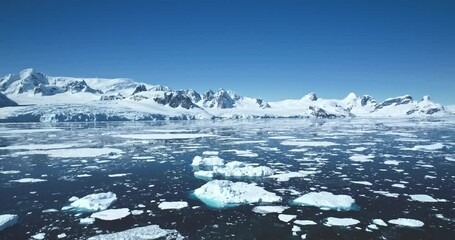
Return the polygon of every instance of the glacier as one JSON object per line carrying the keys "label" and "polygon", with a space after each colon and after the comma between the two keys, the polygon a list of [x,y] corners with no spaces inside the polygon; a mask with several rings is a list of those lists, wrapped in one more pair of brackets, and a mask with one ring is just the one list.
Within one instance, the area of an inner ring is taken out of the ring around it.
{"label": "glacier", "polygon": [[349,93],[343,100],[318,98],[314,92],[308,94],[299,99],[291,99],[274,102],[266,102],[261,98],[243,97],[230,90],[220,89],[215,92],[211,90],[201,94],[191,89],[181,90],[174,90],[165,86],[147,84],[124,78],[111,79],[95,78],[53,77],[32,69],[25,69],[19,73],[9,74],[0,79],[0,122],[76,122],[121,121],[169,120],[224,119],[285,118],[317,118],[362,117],[406,117],[449,116],[454,115],[453,107],[446,108],[440,104],[432,102],[429,96],[425,96],[419,101],[408,95],[386,99],[382,102],[378,102],[372,97],[368,95],[360,96],[354,93]]}

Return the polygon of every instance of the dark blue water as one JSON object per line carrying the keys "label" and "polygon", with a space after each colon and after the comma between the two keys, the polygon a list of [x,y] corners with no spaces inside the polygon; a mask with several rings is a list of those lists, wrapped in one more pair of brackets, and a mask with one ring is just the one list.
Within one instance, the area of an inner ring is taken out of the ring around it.
{"label": "dark blue water", "polygon": [[[39,232],[46,234],[46,239],[57,239],[58,234],[65,233],[68,239],[83,239],[98,234],[125,230],[133,227],[157,224],[162,228],[175,229],[189,239],[300,239],[303,234],[309,239],[452,239],[455,234],[455,166],[455,121],[451,119],[427,120],[285,120],[154,122],[86,124],[0,124],[0,171],[18,170],[17,174],[0,174],[0,214],[12,213],[19,215],[19,223],[0,232],[0,239],[27,239]],[[358,211],[344,211],[324,210],[314,207],[292,206],[283,213],[297,215],[297,219],[314,220],[318,225],[302,227],[294,236],[291,230],[294,224],[281,222],[275,213],[262,215],[252,212],[253,204],[225,209],[214,209],[206,206],[191,194],[193,190],[203,185],[206,181],[195,178],[190,164],[194,156],[201,156],[204,151],[218,151],[221,158],[268,166],[279,171],[313,170],[318,172],[305,178],[295,178],[285,182],[279,182],[273,179],[234,179],[233,181],[255,182],[260,186],[283,197],[283,202],[276,205],[290,205],[290,201],[308,192],[321,191],[350,195],[359,207]],[[83,197],[89,193],[113,191],[119,199],[109,208],[124,208],[145,210],[143,214],[109,222],[97,221],[91,225],[80,225],[78,220],[91,214],[78,215],[73,212],[59,211],[72,196]],[[121,149],[124,153],[118,156],[59,158],[25,149],[12,150],[3,148],[10,146],[35,146],[39,144],[69,144],[80,147]],[[175,129],[216,135],[212,137],[178,140],[139,140],[119,138],[112,135],[133,134],[153,134],[146,130]],[[377,217],[386,221],[396,218],[410,218],[420,220],[426,224],[420,228],[399,227],[391,224],[378,230],[366,231],[367,226]],[[304,152],[290,151],[299,147],[282,145],[283,139],[272,138],[283,136],[315,142],[327,141],[338,145],[323,147],[306,147]],[[324,226],[326,217],[355,218],[361,223],[350,227]],[[158,204],[163,201],[187,201],[191,207],[173,211],[159,209]],[[410,200],[409,194],[426,194],[446,202],[427,203]],[[349,157],[355,154],[373,155],[373,162],[352,162]],[[417,145],[428,145],[440,142],[445,147],[435,150],[410,150]],[[9,181],[22,178],[40,178],[48,181],[37,183],[17,183]],[[259,155],[255,157],[236,156],[234,150],[250,150]],[[400,194],[396,198],[384,196],[373,191],[382,191]],[[112,178],[107,175],[118,173],[131,173],[124,177]],[[369,181],[373,186],[355,184],[350,181]],[[399,161],[398,165],[383,164],[387,160]],[[397,188],[391,186],[401,182],[406,188]],[[58,209],[58,212],[42,213],[46,209]],[[366,147],[363,151],[358,152],[351,150],[360,147]],[[29,131],[23,129],[45,129],[41,132]],[[79,174],[89,174],[91,177],[79,178]],[[298,191],[295,195],[281,189]],[[240,141],[263,141],[251,143]]]}

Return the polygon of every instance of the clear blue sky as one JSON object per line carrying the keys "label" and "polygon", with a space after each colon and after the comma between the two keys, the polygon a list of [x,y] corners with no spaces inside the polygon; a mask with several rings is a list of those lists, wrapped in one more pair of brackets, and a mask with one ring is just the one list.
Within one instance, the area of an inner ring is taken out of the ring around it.
{"label": "clear blue sky", "polygon": [[420,0],[350,1],[337,0],[329,1],[260,1],[210,0],[96,1],[0,0],[0,75],[19,71],[24,68],[32,67],[50,75],[92,77],[127,77],[144,82],[167,85],[175,89],[192,88],[201,91],[223,87],[234,90],[243,95],[261,97],[269,101],[287,98],[299,98],[313,90],[322,98],[341,98],[351,91],[361,94],[369,94],[381,100],[387,97],[410,94],[418,98],[428,93],[436,101],[447,104],[455,104],[455,1]]}

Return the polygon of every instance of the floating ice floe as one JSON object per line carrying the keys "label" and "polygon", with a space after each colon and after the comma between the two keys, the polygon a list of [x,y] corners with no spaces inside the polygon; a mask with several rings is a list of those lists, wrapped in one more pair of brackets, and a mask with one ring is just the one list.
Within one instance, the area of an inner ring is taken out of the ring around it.
{"label": "floating ice floe", "polygon": [[45,239],[46,235],[45,233],[38,233],[30,237],[33,239],[37,240],[41,240]]}
{"label": "floating ice floe", "polygon": [[42,154],[47,155],[53,158],[76,158],[93,157],[97,157],[109,155],[118,155],[123,153],[123,151],[119,149],[111,148],[70,148],[68,149],[62,149],[40,150],[36,150],[24,152],[16,153],[19,155]]}
{"label": "floating ice floe", "polygon": [[110,209],[94,213],[89,217],[106,221],[110,221],[122,219],[130,215],[131,213],[129,209],[127,208],[122,208],[118,209]]}
{"label": "floating ice floe", "polygon": [[258,154],[253,152],[250,150],[230,150],[228,151],[233,151],[237,156],[244,157],[258,157]]}
{"label": "floating ice floe", "polygon": [[176,209],[176,210],[188,207],[188,203],[184,201],[177,201],[173,202],[163,202],[158,205],[158,208],[162,209],[160,210],[165,210]]}
{"label": "floating ice floe", "polygon": [[365,181],[351,181],[351,183],[362,185],[368,186],[372,186],[373,184],[371,182]]}
{"label": "floating ice floe", "polygon": [[48,181],[44,179],[34,178],[21,178],[23,179],[11,180],[8,182],[23,183],[36,183]]}
{"label": "floating ice floe", "polygon": [[124,177],[129,175],[132,173],[119,173],[117,174],[110,174],[107,176],[111,178]]}
{"label": "floating ice floe", "polygon": [[397,218],[399,219],[394,219],[387,221],[391,224],[393,224],[401,226],[410,227],[423,227],[424,225],[424,223],[422,221],[413,219],[403,218]]}
{"label": "floating ice floe", "polygon": [[259,214],[280,213],[281,213],[290,207],[280,206],[255,206],[252,211]]}
{"label": "floating ice floe", "polygon": [[217,156],[211,156],[207,157],[195,156],[193,159],[192,164],[190,165],[197,166],[221,166],[225,163],[223,159]]}
{"label": "floating ice floe", "polygon": [[14,214],[2,214],[4,215],[0,215],[0,231],[2,231],[4,229],[14,225],[17,223],[19,218],[18,215]]}
{"label": "floating ice floe", "polygon": [[88,238],[88,240],[127,240],[148,239],[152,239],[175,240],[183,240],[184,238],[175,230],[162,229],[157,225],[148,225],[150,226],[138,227],[116,233],[104,234],[99,235]]}
{"label": "floating ice floe", "polygon": [[423,151],[433,151],[442,150],[446,148],[446,146],[441,143],[433,143],[435,144],[425,145],[417,145],[411,148],[404,148],[401,150],[406,150]]}
{"label": "floating ice floe", "polygon": [[262,166],[255,167],[253,166],[247,166],[243,167],[235,167],[215,168],[213,171],[214,176],[219,175],[226,177],[262,177],[269,176],[274,174],[274,170],[268,167]]}
{"label": "floating ice floe", "polygon": [[62,210],[72,210],[84,212],[93,212],[105,210],[112,204],[117,200],[116,194],[115,194],[111,192],[108,192],[104,193],[100,193],[90,194],[74,201],[68,206],[62,208]]}
{"label": "floating ice floe", "polygon": [[84,225],[89,225],[94,223],[95,222],[95,218],[87,217],[88,218],[83,218],[79,219],[79,224]]}
{"label": "floating ice floe", "polygon": [[267,191],[253,183],[249,184],[244,182],[234,182],[226,180],[212,180],[194,191],[194,195],[207,205],[211,207],[220,208],[237,206],[242,204],[259,203],[265,203],[280,202],[282,198],[273,193]]}
{"label": "floating ice floe", "polygon": [[317,223],[311,220],[295,220],[294,223],[295,224],[303,226],[310,225],[317,225]]}
{"label": "floating ice floe", "polygon": [[215,137],[215,135],[208,134],[190,133],[172,133],[166,134],[168,133],[164,134],[134,134],[114,135],[113,137],[123,138],[130,139],[151,140],[169,140],[173,139],[177,140],[186,139],[191,139],[207,137]]}
{"label": "floating ice floe", "polygon": [[215,156],[219,154],[219,152],[217,151],[205,151],[201,154],[206,155],[208,155]]}
{"label": "floating ice floe", "polygon": [[59,143],[57,144],[38,144],[18,145],[13,145],[2,147],[0,147],[0,149],[5,150],[42,150],[61,149],[66,149],[78,146],[79,145],[81,144],[77,143]]}
{"label": "floating ice floe", "polygon": [[403,189],[407,187],[403,184],[393,184],[390,186],[397,188],[403,188]]}
{"label": "floating ice floe", "polygon": [[400,195],[397,193],[392,193],[385,191],[374,191],[372,192],[388,197],[390,197],[396,198]]}
{"label": "floating ice floe", "polygon": [[280,182],[288,181],[292,178],[303,178],[313,174],[319,173],[316,171],[300,171],[298,172],[290,172],[277,174],[270,176],[269,177],[269,178],[273,178]]}
{"label": "floating ice floe", "polygon": [[281,145],[289,146],[306,147],[327,147],[339,145],[337,143],[325,141],[308,141],[296,139],[292,139],[294,140],[288,140],[281,142]]}
{"label": "floating ice floe", "polygon": [[292,201],[292,204],[297,205],[309,206],[313,206],[321,208],[327,208],[335,210],[352,210],[356,208],[355,201],[351,196],[345,195],[336,195],[332,193],[323,191],[321,192],[311,192],[304,195]]}
{"label": "floating ice floe", "polygon": [[381,219],[373,219],[373,221],[372,221],[375,225],[384,226],[388,226],[386,222]]}
{"label": "floating ice floe", "polygon": [[352,161],[357,162],[373,162],[374,155],[370,155],[355,154],[351,156],[348,158]]}
{"label": "floating ice floe", "polygon": [[279,220],[283,222],[287,222],[286,223],[291,221],[297,217],[296,215],[284,214],[279,214],[278,217]]}
{"label": "floating ice floe", "polygon": [[17,170],[6,170],[4,171],[0,171],[1,174],[9,175],[12,174],[18,174],[21,172]]}
{"label": "floating ice floe", "polygon": [[436,199],[431,196],[423,194],[412,194],[414,195],[409,195],[412,201],[425,202],[447,202],[447,200],[443,199]]}
{"label": "floating ice floe", "polygon": [[383,164],[390,165],[400,165],[398,164],[402,162],[399,161],[393,160],[387,160],[383,162],[385,163]]}
{"label": "floating ice floe", "polygon": [[360,223],[361,222],[357,220],[352,218],[343,218],[329,217],[329,219],[328,217],[324,223],[324,225],[329,226],[349,226],[356,225]]}

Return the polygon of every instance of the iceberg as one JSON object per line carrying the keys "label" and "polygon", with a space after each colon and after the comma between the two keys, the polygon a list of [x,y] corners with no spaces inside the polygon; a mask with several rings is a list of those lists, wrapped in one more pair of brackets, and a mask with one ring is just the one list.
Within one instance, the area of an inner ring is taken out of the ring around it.
{"label": "iceberg", "polygon": [[224,165],[224,160],[221,158],[217,156],[213,156],[205,157],[195,156],[193,159],[192,164],[190,165],[197,166],[220,166]]}
{"label": "iceberg", "polygon": [[216,208],[234,207],[242,204],[261,203],[281,202],[282,198],[273,193],[267,191],[253,183],[249,184],[244,182],[234,182],[226,180],[212,180],[194,191],[194,195],[208,206]]}
{"label": "iceberg", "polygon": [[18,215],[14,214],[2,214],[4,215],[0,215],[0,231],[4,230],[4,229],[14,225],[17,223],[19,218]]}
{"label": "iceberg", "polygon": [[131,240],[144,239],[148,239],[179,240],[185,239],[175,230],[162,229],[157,225],[148,225],[150,226],[138,227],[127,230],[119,232],[107,234],[103,234],[95,236],[88,238],[88,240]]}
{"label": "iceberg", "polygon": [[353,210],[357,208],[355,204],[355,200],[351,197],[347,195],[336,195],[332,193],[323,191],[321,192],[311,192],[304,195],[292,201],[292,204],[297,205],[309,206],[313,206],[321,208],[327,208],[335,210]]}
{"label": "iceberg", "polygon": [[63,208],[62,210],[72,210],[84,212],[95,212],[105,210],[112,204],[117,200],[117,195],[111,192],[107,192],[105,193],[100,193],[90,194],[74,201],[68,206]]}

